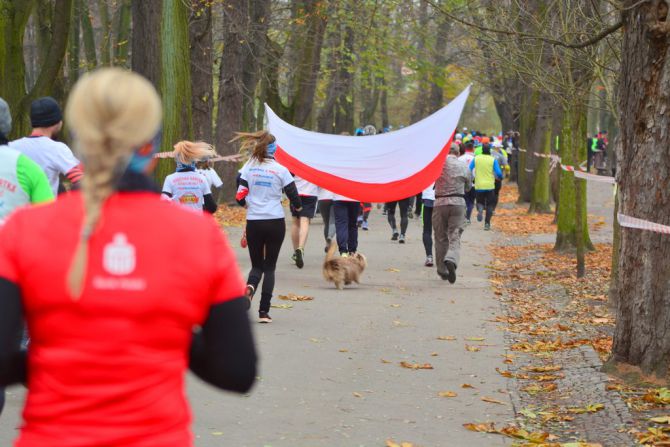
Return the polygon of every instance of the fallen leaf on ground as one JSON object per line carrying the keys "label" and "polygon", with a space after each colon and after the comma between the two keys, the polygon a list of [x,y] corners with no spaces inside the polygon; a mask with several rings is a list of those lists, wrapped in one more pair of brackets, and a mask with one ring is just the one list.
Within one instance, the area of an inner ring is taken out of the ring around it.
{"label": "fallen leaf on ground", "polygon": [[457,393],[456,393],[452,391],[441,391],[443,392],[439,392],[438,395],[440,397],[449,398],[453,397],[457,397]]}
{"label": "fallen leaf on ground", "polygon": [[557,385],[554,383],[548,383],[546,384],[534,384],[521,388],[521,390],[526,392],[529,394],[534,395],[543,392],[548,392],[553,391],[557,389]]}
{"label": "fallen leaf on ground", "polygon": [[286,295],[279,295],[278,298],[282,300],[293,301],[310,301],[314,299],[314,297],[303,295],[298,295],[291,293],[290,293]]}
{"label": "fallen leaf on ground", "polygon": [[584,407],[573,408],[569,408],[566,410],[570,413],[576,414],[593,413],[597,412],[603,409],[604,409],[604,405],[599,403],[597,404],[591,404]]}
{"label": "fallen leaf on ground", "polygon": [[404,368],[416,370],[421,369],[434,369],[432,365],[428,363],[421,364],[404,361],[400,361],[400,365]]}
{"label": "fallen leaf on ground", "polygon": [[399,444],[394,441],[391,439],[390,439],[386,441],[386,447],[414,447],[414,444],[407,442],[402,442]]}
{"label": "fallen leaf on ground", "polygon": [[381,362],[387,364],[393,363],[392,362],[385,359],[381,359]]}
{"label": "fallen leaf on ground", "polygon": [[653,417],[649,419],[650,421],[661,424],[670,424],[670,416],[660,416],[658,417]]}
{"label": "fallen leaf on ground", "polygon": [[481,351],[481,348],[475,346],[467,345],[466,343],[465,348],[466,350],[472,352],[476,352]]}
{"label": "fallen leaf on ground", "polygon": [[410,325],[407,323],[403,322],[399,320],[394,320],[393,323],[394,326],[399,327],[407,327]]}
{"label": "fallen leaf on ground", "polygon": [[501,405],[507,405],[506,403],[496,399],[490,397],[484,396],[485,397],[481,397],[480,399],[485,402],[490,403]]}
{"label": "fallen leaf on ground", "polygon": [[291,304],[272,304],[271,306],[272,308],[285,309],[289,309],[293,308],[293,305]]}
{"label": "fallen leaf on ground", "polygon": [[344,353],[348,352],[348,349],[342,348],[344,349],[339,349],[339,352]]}
{"label": "fallen leaf on ground", "polygon": [[316,338],[311,338],[308,340],[314,343],[319,343],[322,341]]}
{"label": "fallen leaf on ground", "polygon": [[429,355],[434,357],[439,355],[437,352],[433,352]]}
{"label": "fallen leaf on ground", "polygon": [[449,341],[455,341],[457,338],[454,336],[438,336],[437,338],[438,340]]}
{"label": "fallen leaf on ground", "polygon": [[363,395],[357,392],[353,392],[353,396],[359,398],[363,397],[361,396]]}
{"label": "fallen leaf on ground", "polygon": [[562,366],[558,365],[549,365],[545,366],[525,366],[521,368],[522,370],[530,372],[542,373],[549,372],[554,372],[558,371],[562,369]]}
{"label": "fallen leaf on ground", "polygon": [[480,342],[485,340],[485,338],[483,337],[468,337],[464,339],[468,341],[475,341]]}
{"label": "fallen leaf on ground", "polygon": [[475,387],[469,384],[465,383],[461,385],[461,388],[467,389],[467,388],[471,389],[475,389]]}
{"label": "fallen leaf on ground", "polygon": [[391,304],[390,306],[394,308],[398,308],[401,307],[401,304]]}
{"label": "fallen leaf on ground", "polygon": [[497,433],[497,429],[495,428],[494,423],[489,422],[485,423],[467,423],[462,425],[468,430],[477,432],[492,433]]}
{"label": "fallen leaf on ground", "polygon": [[392,268],[388,268],[384,271],[391,272],[400,272],[400,270],[396,268],[390,267]]}

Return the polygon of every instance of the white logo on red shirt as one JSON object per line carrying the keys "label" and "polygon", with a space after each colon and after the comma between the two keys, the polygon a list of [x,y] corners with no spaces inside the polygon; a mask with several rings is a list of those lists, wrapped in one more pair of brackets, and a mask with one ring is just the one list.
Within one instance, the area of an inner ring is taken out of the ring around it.
{"label": "white logo on red shirt", "polygon": [[127,275],[133,272],[136,266],[135,246],[128,243],[126,235],[122,233],[116,233],[113,238],[113,241],[106,245],[103,252],[103,266],[106,271],[113,275]]}

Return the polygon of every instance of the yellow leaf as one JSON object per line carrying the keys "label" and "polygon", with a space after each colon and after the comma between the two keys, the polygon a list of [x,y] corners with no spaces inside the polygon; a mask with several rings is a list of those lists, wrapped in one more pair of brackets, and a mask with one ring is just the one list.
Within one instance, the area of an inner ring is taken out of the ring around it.
{"label": "yellow leaf", "polygon": [[554,372],[558,371],[562,369],[562,366],[556,365],[550,365],[546,366],[531,366],[533,367],[525,366],[521,368],[525,371],[541,373],[548,372]]}
{"label": "yellow leaf", "polygon": [[342,348],[344,349],[339,349],[339,352],[344,353],[348,352],[348,349]]}
{"label": "yellow leaf", "polygon": [[474,389],[475,387],[469,384],[465,383],[461,385],[461,388],[468,389],[466,388]]}
{"label": "yellow leaf", "polygon": [[353,392],[353,396],[359,398],[363,397],[361,396],[363,395],[357,392]]}
{"label": "yellow leaf", "polygon": [[465,348],[466,350],[472,352],[477,352],[481,350],[479,347],[468,345],[466,343]]}
{"label": "yellow leaf", "polygon": [[464,428],[471,431],[489,433],[496,433],[497,431],[493,422],[488,422],[486,423],[469,423],[463,424]]}
{"label": "yellow leaf", "polygon": [[272,308],[285,309],[290,309],[294,306],[291,304],[272,304],[271,306]]}
{"label": "yellow leaf", "polygon": [[394,308],[398,308],[401,307],[401,304],[391,304],[390,306]]}
{"label": "yellow leaf", "polygon": [[427,363],[422,364],[409,362],[405,361],[400,361],[400,365],[404,368],[415,370],[422,369],[433,369],[433,367],[431,364]]}
{"label": "yellow leaf", "polygon": [[282,300],[293,301],[310,301],[314,299],[313,297],[304,295],[298,295],[291,293],[290,293],[286,295],[279,295],[278,298]]}
{"label": "yellow leaf", "polygon": [[400,272],[400,270],[396,268],[390,267],[392,268],[387,268],[386,271],[389,272]]}
{"label": "yellow leaf", "polygon": [[473,341],[480,342],[485,340],[485,338],[483,337],[468,337],[464,339],[468,341]]}
{"label": "yellow leaf", "polygon": [[438,354],[437,352],[436,352],[432,352],[430,355],[434,357],[439,355]]}
{"label": "yellow leaf", "polygon": [[438,395],[440,397],[449,398],[453,397],[457,397],[457,393],[456,393],[452,391],[441,391],[443,392],[439,392]]}
{"label": "yellow leaf", "polygon": [[437,338],[438,340],[449,341],[455,341],[457,338],[454,336],[438,336]]}
{"label": "yellow leaf", "polygon": [[658,417],[653,417],[649,419],[650,421],[661,424],[670,424],[670,416],[660,416]]}
{"label": "yellow leaf", "polygon": [[381,362],[387,364],[389,364],[393,362],[383,359],[381,359]]}
{"label": "yellow leaf", "polygon": [[507,405],[507,404],[499,400],[489,397],[483,396],[485,397],[481,397],[481,400],[485,402],[490,403],[501,405]]}
{"label": "yellow leaf", "polygon": [[212,435],[216,436],[220,436],[224,434],[224,433],[219,431],[215,431],[211,433]]}

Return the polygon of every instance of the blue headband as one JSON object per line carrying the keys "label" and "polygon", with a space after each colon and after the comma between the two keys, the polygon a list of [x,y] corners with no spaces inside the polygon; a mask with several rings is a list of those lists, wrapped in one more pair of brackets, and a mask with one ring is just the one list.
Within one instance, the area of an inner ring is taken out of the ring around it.
{"label": "blue headband", "polygon": [[144,173],[147,167],[152,160],[154,155],[160,146],[162,138],[162,127],[150,142],[142,146],[134,151],[130,159],[127,169],[129,171],[139,173]]}
{"label": "blue headband", "polygon": [[276,142],[273,142],[267,145],[267,152],[268,156],[273,157],[274,157],[277,147]]}

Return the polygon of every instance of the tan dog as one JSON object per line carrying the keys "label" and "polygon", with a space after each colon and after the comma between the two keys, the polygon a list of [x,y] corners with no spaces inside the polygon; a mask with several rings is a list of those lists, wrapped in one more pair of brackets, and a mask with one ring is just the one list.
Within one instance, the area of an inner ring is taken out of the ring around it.
{"label": "tan dog", "polygon": [[366,267],[367,263],[365,256],[359,253],[346,257],[340,257],[334,256],[338,246],[334,240],[330,246],[326,255],[323,266],[323,275],[326,281],[335,283],[337,289],[342,289],[344,285],[348,285],[354,282],[358,284],[360,276]]}

